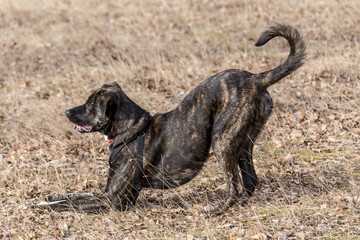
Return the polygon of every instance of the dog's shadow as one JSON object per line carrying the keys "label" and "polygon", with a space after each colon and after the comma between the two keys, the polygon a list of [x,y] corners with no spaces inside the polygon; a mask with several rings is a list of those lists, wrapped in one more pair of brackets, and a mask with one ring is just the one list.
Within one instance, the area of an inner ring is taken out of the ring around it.
{"label": "dog's shadow", "polygon": [[[256,203],[273,204],[281,203],[290,204],[299,202],[303,196],[314,198],[333,191],[340,191],[349,187],[349,176],[338,168],[312,169],[314,170],[304,169],[286,173],[272,172],[270,171],[263,173],[259,170],[259,177],[260,183],[254,194],[249,200],[249,205]],[[203,206],[220,204],[226,200],[226,186],[223,181],[221,184],[218,179],[208,183],[208,186],[214,184],[218,187],[200,187],[195,184],[182,186],[176,189],[168,190],[164,191],[160,190],[144,190],[136,205],[147,208],[162,208],[188,210],[195,206],[199,205]]]}
{"label": "dog's shadow", "polygon": [[260,175],[260,180],[261,184],[255,193],[252,201],[263,201],[267,203],[269,202],[274,204],[279,201],[290,204],[301,201],[301,197],[306,196],[312,198],[316,198],[322,195],[336,191],[342,191],[349,188],[351,179],[349,175],[337,168],[305,169],[303,169],[287,173],[267,172],[264,177]]}
{"label": "dog's shadow", "polygon": [[169,190],[165,191],[159,190],[144,190],[141,197],[138,199],[137,204],[141,209],[142,207],[149,208],[157,208],[161,207],[171,209],[178,209],[187,210],[199,204],[204,204],[205,200],[203,199],[209,199],[208,193],[205,191],[200,191],[195,187],[192,191],[190,186],[187,190],[183,189],[177,191],[175,190]]}

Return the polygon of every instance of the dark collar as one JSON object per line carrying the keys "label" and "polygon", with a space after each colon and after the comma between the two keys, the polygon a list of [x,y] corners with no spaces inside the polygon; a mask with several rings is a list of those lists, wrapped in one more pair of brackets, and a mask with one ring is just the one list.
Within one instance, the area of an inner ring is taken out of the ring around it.
{"label": "dark collar", "polygon": [[[138,139],[140,137],[144,138],[145,134],[146,133],[140,132],[142,133],[135,134],[133,137],[126,141],[122,142],[119,143],[115,145],[111,145],[110,149],[111,153],[110,156],[109,161],[110,165],[112,163],[114,159],[121,150],[127,145],[128,145],[136,139]],[[142,153],[142,148],[141,151]],[[139,153],[138,154],[139,156]]]}
{"label": "dark collar", "polygon": [[148,127],[148,125],[145,129],[140,131],[131,138],[125,142],[123,142],[114,146],[115,145],[111,145],[111,152],[109,160],[109,164],[111,165],[119,152],[127,145],[134,141],[138,141],[138,145],[136,153],[136,165],[135,176],[134,187],[139,193],[142,188],[141,183],[141,182],[143,174],[143,155],[144,141],[145,133]]}

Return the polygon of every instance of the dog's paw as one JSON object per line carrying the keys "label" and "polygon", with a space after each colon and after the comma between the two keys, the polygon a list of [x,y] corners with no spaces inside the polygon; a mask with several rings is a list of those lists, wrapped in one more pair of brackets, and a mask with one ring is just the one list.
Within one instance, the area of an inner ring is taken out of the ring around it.
{"label": "dog's paw", "polygon": [[61,200],[57,201],[45,201],[39,202],[39,203],[35,205],[31,205],[30,207],[31,209],[44,210],[52,210],[59,211],[63,210],[66,205],[67,209],[69,205],[66,200]]}
{"label": "dog's paw", "polygon": [[203,211],[201,215],[202,216],[215,216],[222,215],[229,207],[230,206],[225,206],[221,204],[215,207],[209,204],[203,207]]}
{"label": "dog's paw", "polygon": [[237,204],[242,205],[240,206],[244,206],[247,205],[250,198],[249,194],[245,191],[242,191],[240,194],[240,195],[237,200]]}

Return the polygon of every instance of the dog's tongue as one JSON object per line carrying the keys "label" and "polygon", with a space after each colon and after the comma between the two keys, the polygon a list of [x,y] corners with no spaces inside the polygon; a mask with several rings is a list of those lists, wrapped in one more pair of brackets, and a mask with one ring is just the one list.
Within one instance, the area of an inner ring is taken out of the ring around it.
{"label": "dog's tongue", "polygon": [[78,125],[75,125],[74,128],[75,131],[82,132],[90,132],[92,128],[92,126],[90,125],[86,125],[82,126]]}

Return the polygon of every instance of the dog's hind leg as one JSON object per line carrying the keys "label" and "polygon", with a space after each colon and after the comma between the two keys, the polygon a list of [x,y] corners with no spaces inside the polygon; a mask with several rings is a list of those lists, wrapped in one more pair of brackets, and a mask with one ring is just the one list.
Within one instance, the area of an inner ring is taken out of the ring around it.
{"label": "dog's hind leg", "polygon": [[242,175],[242,179],[243,191],[242,190],[243,202],[240,204],[245,204],[250,196],[254,193],[256,187],[259,183],[258,178],[256,174],[253,162],[253,156],[252,158],[254,143],[270,115],[271,114],[273,105],[272,100],[268,92],[266,91],[262,99],[263,102],[262,107],[263,105],[262,111],[258,111],[258,120],[253,122],[253,130],[249,135],[246,140],[241,146],[239,150],[240,157],[239,158],[239,166],[241,170]]}
{"label": "dog's hind leg", "polygon": [[227,186],[227,197],[225,202],[219,204],[216,208],[212,209],[208,212],[212,214],[220,214],[224,212],[238,201],[239,197],[241,196],[238,189],[240,181],[239,166],[238,162],[239,156],[239,151],[238,147],[243,141],[245,134],[243,124],[247,121],[239,122],[238,117],[231,114],[227,114],[225,113],[223,118],[220,118],[215,124],[212,133],[212,148],[215,155],[224,173]]}
{"label": "dog's hind leg", "polygon": [[[211,214],[215,214],[216,215],[224,213],[226,210],[235,204],[240,196],[238,189],[238,186],[240,182],[239,169],[237,159],[234,151],[229,151],[229,146],[225,147],[224,142],[217,141],[216,143],[212,145],[213,151],[224,173],[227,187],[227,197],[225,201],[221,203],[216,207],[207,211]],[[228,151],[224,151],[225,148]]]}
{"label": "dog's hind leg", "polygon": [[252,141],[250,140],[240,148],[240,152],[239,165],[241,170],[242,176],[242,183],[243,187],[242,196],[243,202],[240,203],[244,205],[247,201],[248,197],[252,196],[253,193],[255,189],[259,182],[254,168],[252,156],[253,147],[254,145]]}

